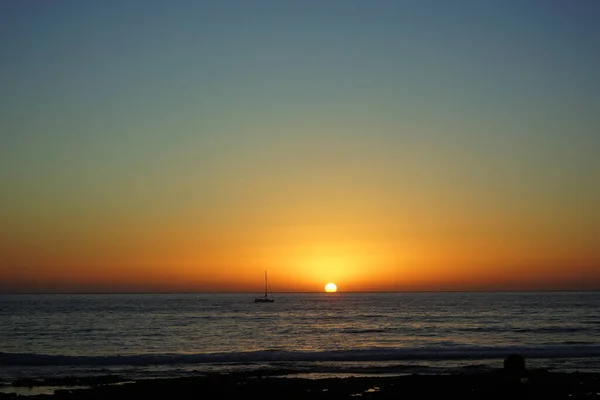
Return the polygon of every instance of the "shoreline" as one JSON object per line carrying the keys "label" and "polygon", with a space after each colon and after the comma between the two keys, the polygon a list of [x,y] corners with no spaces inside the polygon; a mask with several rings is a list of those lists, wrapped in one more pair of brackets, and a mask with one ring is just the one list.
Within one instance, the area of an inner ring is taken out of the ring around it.
{"label": "shoreline", "polygon": [[[458,397],[464,399],[557,399],[600,398],[600,373],[574,372],[551,372],[545,369],[516,371],[505,369],[499,369],[494,371],[459,374],[417,374],[390,376],[360,376],[321,378],[302,378],[293,373],[284,374],[281,370],[275,375],[267,373],[211,373],[201,376],[124,381],[120,377],[112,375],[84,378],[23,379],[16,381],[9,387],[0,388],[0,400],[27,398],[63,399],[74,400],[165,398],[186,399],[209,398],[243,398],[279,399],[283,398],[300,399],[347,399],[356,398],[401,399],[444,398]],[[6,393],[6,388],[17,388],[16,392]]]}

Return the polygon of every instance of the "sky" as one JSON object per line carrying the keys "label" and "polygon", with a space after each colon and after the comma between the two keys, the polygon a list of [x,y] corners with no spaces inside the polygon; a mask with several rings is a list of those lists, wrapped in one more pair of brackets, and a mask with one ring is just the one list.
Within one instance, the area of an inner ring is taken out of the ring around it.
{"label": "sky", "polygon": [[262,292],[265,270],[273,291],[322,291],[327,282],[336,282],[339,291],[472,290],[600,290],[600,26],[600,3],[594,0],[543,0],[237,1],[15,1],[0,1],[0,292]]}

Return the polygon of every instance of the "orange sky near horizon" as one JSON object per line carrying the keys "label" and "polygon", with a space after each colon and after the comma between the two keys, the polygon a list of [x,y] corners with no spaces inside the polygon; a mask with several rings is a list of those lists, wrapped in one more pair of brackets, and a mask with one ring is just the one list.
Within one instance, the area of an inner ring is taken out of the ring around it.
{"label": "orange sky near horizon", "polygon": [[[263,271],[268,270],[272,290],[280,292],[321,292],[325,283],[336,282],[339,292],[438,290],[546,290],[599,289],[598,252],[591,240],[566,241],[567,237],[554,234],[532,236],[526,231],[516,230],[511,234],[502,230],[493,235],[464,224],[451,227],[440,223],[438,232],[433,229],[419,232],[393,225],[384,230],[385,222],[371,219],[369,224],[319,226],[303,225],[247,225],[203,231],[184,225],[159,223],[156,230],[141,223],[136,230],[127,224],[120,230],[118,224],[88,230],[83,236],[79,230],[51,229],[47,236],[25,241],[3,241],[1,248],[2,264],[15,266],[0,269],[0,291],[83,292],[261,292]],[[300,221],[301,217],[296,213],[292,219]],[[403,225],[411,225],[407,217]]]}
{"label": "orange sky near horizon", "polygon": [[[434,188],[425,175],[403,177],[395,187],[381,177],[381,170],[371,168],[369,176],[354,175],[353,182],[326,167],[288,182],[281,176],[247,172],[247,183],[233,178],[207,185],[183,185],[171,181],[153,182],[148,188],[121,187],[119,193],[77,192],[46,191],[42,205],[36,197],[24,198],[3,209],[0,230],[0,291],[162,291],[234,291],[261,292],[263,271],[268,270],[273,291],[322,291],[324,283],[335,282],[341,291],[600,289],[600,250],[596,240],[600,235],[600,212],[591,201],[600,189],[590,189],[589,200],[548,195],[545,188],[505,191],[483,186],[461,188],[461,183],[470,173],[455,175],[436,171],[440,185]],[[139,190],[157,193],[150,203],[139,200]],[[454,188],[442,181],[455,178]],[[347,163],[348,174],[356,169]],[[206,199],[206,189],[215,193]]]}

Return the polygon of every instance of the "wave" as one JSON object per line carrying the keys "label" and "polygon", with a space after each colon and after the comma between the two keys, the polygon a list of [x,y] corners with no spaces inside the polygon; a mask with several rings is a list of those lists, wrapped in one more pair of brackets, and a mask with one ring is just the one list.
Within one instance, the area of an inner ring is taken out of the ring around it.
{"label": "wave", "polygon": [[569,333],[576,333],[589,331],[590,329],[586,327],[562,326],[552,326],[529,328],[515,327],[505,326],[501,327],[491,326],[476,326],[474,327],[466,327],[456,328],[457,330],[465,332],[496,332],[503,333],[507,332],[522,333],[544,333],[548,334]]}
{"label": "wave", "polygon": [[347,329],[343,329],[339,332],[349,334],[360,334],[379,333],[384,333],[389,331],[385,329],[373,328],[360,329],[346,328]]}
{"label": "wave", "polygon": [[0,353],[0,365],[5,366],[135,366],[189,364],[215,364],[230,363],[245,364],[279,362],[355,362],[368,361],[373,362],[409,360],[413,361],[502,359],[512,353],[517,353],[526,358],[600,358],[600,345],[585,345],[580,346],[547,346],[538,348],[524,347],[486,347],[472,346],[445,348],[384,348],[353,350],[341,350],[313,352],[309,351],[291,351],[265,350],[246,352],[198,354],[150,354],[86,356],[38,354],[34,353]]}

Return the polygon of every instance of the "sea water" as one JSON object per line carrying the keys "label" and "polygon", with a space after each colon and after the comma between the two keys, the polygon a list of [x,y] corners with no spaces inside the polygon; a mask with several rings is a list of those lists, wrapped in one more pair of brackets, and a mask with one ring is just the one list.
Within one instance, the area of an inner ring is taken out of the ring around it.
{"label": "sea water", "polygon": [[265,370],[293,372],[305,376],[380,375],[418,373],[451,373],[487,370],[500,367],[507,354],[518,353],[525,357],[528,367],[564,371],[600,372],[600,292],[504,292],[482,293],[450,292],[404,293],[274,293],[275,303],[253,303],[255,294],[96,294],[0,295],[0,384],[6,384],[20,378],[115,375],[128,379],[187,376],[212,372]]}

